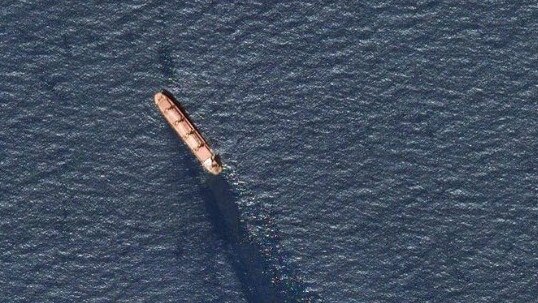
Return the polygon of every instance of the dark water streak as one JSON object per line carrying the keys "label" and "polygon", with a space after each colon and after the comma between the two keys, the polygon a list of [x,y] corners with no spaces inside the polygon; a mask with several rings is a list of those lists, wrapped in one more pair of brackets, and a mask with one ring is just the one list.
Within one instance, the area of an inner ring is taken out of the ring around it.
{"label": "dark water streak", "polygon": [[249,233],[241,216],[237,203],[240,197],[227,180],[226,175],[212,176],[208,175],[201,187],[201,193],[204,198],[206,208],[209,214],[215,231],[227,245],[227,250],[226,254],[236,274],[241,282],[244,294],[249,302],[313,302],[317,296],[313,293],[306,293],[306,286],[302,284],[294,274],[292,269],[281,264],[274,264],[275,259],[266,253],[267,249],[258,244],[255,237]]}

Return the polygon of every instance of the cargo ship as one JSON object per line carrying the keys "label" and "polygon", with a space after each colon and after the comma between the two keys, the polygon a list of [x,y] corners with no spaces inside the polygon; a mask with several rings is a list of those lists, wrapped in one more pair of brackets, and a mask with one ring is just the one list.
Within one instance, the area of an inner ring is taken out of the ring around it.
{"label": "cargo ship", "polygon": [[166,91],[162,91],[155,94],[154,100],[158,108],[168,123],[185,143],[199,161],[204,169],[213,175],[217,175],[222,172],[222,165],[220,161],[220,157],[212,150],[205,139],[194,125],[184,110],[175,100],[171,94]]}

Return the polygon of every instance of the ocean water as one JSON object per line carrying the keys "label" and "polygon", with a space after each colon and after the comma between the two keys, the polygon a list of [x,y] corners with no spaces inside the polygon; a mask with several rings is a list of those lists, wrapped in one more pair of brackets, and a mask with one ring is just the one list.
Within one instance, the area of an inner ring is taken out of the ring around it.
{"label": "ocean water", "polygon": [[[6,1],[0,6],[0,302],[538,302],[538,4],[534,1],[316,1],[298,2],[258,1],[132,1],[128,4],[109,1]],[[207,176],[160,116],[153,103],[152,94],[164,88],[174,93],[223,159],[226,171],[218,177]]]}

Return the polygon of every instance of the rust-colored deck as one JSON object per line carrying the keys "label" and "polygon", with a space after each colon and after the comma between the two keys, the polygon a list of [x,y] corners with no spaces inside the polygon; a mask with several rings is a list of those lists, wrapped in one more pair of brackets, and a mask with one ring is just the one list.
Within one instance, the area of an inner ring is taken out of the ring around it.
{"label": "rust-colored deck", "polygon": [[215,175],[219,174],[222,170],[222,166],[219,161],[218,157],[209,146],[207,142],[189,119],[182,109],[175,104],[166,94],[160,92],[155,95],[154,99],[158,108],[169,124],[185,143],[207,171]]}

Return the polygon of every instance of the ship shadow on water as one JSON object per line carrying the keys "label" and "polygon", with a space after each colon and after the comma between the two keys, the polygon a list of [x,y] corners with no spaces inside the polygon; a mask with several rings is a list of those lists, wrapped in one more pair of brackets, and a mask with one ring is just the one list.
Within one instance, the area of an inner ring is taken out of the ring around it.
{"label": "ship shadow on water", "polygon": [[[289,269],[282,270],[283,264],[266,255],[262,246],[258,244],[242,222],[240,210],[237,205],[240,196],[230,185],[223,174],[216,176],[208,175],[200,189],[212,224],[216,233],[226,244],[226,256],[239,280],[243,291],[248,302],[312,302],[317,301],[313,293],[307,293],[305,285],[293,277]],[[281,279],[283,275],[288,277]]]}

